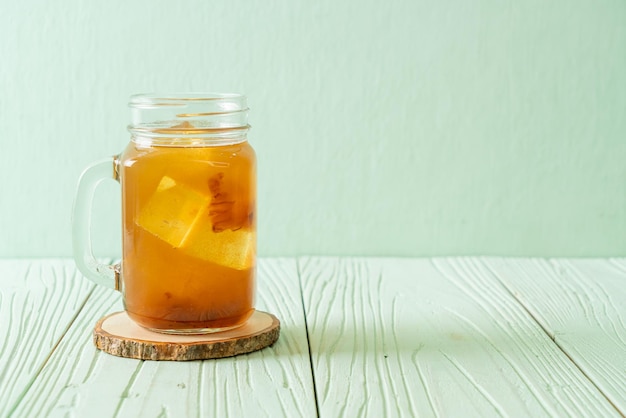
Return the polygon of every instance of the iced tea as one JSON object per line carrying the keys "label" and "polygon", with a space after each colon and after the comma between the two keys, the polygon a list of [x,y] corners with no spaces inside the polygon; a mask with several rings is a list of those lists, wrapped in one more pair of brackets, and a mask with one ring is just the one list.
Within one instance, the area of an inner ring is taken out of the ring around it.
{"label": "iced tea", "polygon": [[256,241],[255,226],[255,157],[252,149],[246,141],[235,144],[199,147],[189,146],[142,146],[132,141],[120,158],[120,179],[123,190],[123,252],[122,275],[125,309],[134,321],[145,327],[162,331],[186,330],[190,332],[233,327],[244,323],[254,311],[255,264]]}

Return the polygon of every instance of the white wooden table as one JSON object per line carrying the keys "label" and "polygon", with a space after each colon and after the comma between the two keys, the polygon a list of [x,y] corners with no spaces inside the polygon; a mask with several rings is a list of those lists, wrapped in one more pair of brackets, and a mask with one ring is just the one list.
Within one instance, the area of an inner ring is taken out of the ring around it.
{"label": "white wooden table", "polygon": [[119,293],[96,287],[80,276],[71,260],[0,260],[0,417],[315,417],[472,416],[567,417],[617,417],[626,415],[626,259],[581,260],[555,259],[443,258],[428,259],[352,258],[261,259],[259,265],[258,308],[275,313],[282,321],[281,339],[272,347],[252,354],[227,359],[187,362],[155,362],[118,358],[96,351],[91,342],[91,329],[99,317],[122,308]]}

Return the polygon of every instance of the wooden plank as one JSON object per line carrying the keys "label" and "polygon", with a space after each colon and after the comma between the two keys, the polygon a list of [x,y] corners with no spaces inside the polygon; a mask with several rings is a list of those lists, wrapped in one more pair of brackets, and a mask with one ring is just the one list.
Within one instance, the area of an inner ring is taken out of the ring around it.
{"label": "wooden plank", "polygon": [[622,414],[626,416],[626,260],[513,260],[489,259],[484,262],[541,325],[561,349],[568,355],[605,395]]}
{"label": "wooden plank", "polygon": [[81,308],[94,286],[76,272],[73,261],[67,260],[0,260],[0,416],[7,416],[29,387],[46,360]]}
{"label": "wooden plank", "polygon": [[399,259],[353,259],[308,258],[299,260],[320,415],[324,417],[391,416],[533,416],[619,416],[617,411],[553,342],[527,312],[493,276],[485,266],[470,258],[423,260]]}
{"label": "wooden plank", "polygon": [[273,346],[255,353],[225,359],[187,362],[153,362],[114,357],[95,350],[91,341],[91,330],[98,319],[107,313],[121,309],[119,294],[112,293],[105,289],[97,288],[79,316],[16,411],[17,417],[48,416],[77,416],[102,417],[125,416],[139,417],[216,416],[315,416],[315,406],[304,318],[295,260],[260,260],[257,308],[276,314],[282,323],[280,340]]}

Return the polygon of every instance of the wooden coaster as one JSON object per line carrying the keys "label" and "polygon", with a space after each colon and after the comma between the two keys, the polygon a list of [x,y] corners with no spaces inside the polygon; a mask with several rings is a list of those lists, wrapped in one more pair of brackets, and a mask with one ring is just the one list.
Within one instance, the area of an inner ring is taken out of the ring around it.
{"label": "wooden coaster", "polygon": [[180,335],[164,334],[150,331],[141,327],[131,320],[125,312],[117,312],[101,318],[97,323],[93,332],[94,345],[99,349],[105,352],[116,356],[148,360],[166,360],[181,361],[223,358],[256,351],[271,345],[278,339],[280,331],[280,322],[274,315],[260,311],[256,311],[245,324],[235,329],[211,334],[195,335]]}

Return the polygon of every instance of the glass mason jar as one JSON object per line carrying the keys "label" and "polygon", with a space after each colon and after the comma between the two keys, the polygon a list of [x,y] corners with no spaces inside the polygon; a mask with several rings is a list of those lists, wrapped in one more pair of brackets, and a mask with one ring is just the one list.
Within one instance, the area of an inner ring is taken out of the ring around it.
{"label": "glass mason jar", "polygon": [[[94,164],[85,171],[80,181],[75,206],[74,229],[74,249],[78,267],[83,274],[98,283],[116,287],[122,291],[125,309],[130,318],[140,325],[154,331],[170,333],[206,333],[230,329],[244,324],[254,311],[256,252],[256,163],[254,151],[247,141],[247,108],[245,96],[233,94],[169,94],[165,95],[136,95],[131,97],[131,141],[121,155]],[[90,206],[95,186],[102,178],[112,176],[121,183],[122,197],[123,253],[121,266],[100,265],[92,258],[88,232]]]}

